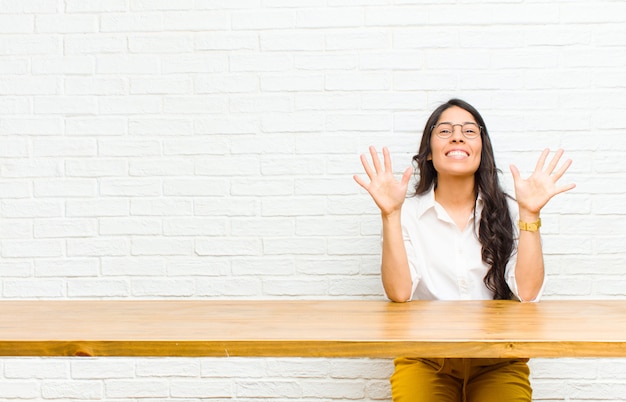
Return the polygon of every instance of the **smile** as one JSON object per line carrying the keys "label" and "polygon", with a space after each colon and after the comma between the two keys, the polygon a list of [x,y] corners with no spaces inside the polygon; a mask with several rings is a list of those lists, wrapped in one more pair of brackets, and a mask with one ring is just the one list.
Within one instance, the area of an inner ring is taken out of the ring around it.
{"label": "smile", "polygon": [[448,157],[455,158],[464,158],[469,156],[469,155],[466,151],[458,150],[452,150],[444,154]]}

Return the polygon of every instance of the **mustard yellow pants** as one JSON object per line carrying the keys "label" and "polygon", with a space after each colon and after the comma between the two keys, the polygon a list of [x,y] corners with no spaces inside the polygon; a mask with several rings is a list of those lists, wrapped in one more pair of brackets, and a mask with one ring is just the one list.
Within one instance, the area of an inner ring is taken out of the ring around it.
{"label": "mustard yellow pants", "polygon": [[401,357],[394,360],[395,370],[390,380],[392,393],[392,401],[398,402],[532,402],[532,391],[529,380],[529,370],[526,359],[429,359]]}

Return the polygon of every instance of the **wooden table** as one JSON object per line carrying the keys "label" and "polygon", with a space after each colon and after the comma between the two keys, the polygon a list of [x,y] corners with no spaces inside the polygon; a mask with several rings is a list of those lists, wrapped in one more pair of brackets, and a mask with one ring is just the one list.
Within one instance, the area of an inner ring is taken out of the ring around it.
{"label": "wooden table", "polygon": [[238,356],[367,357],[388,358],[404,355],[434,357],[626,357],[626,301],[544,301],[537,304],[502,301],[435,302],[421,301],[400,304],[382,301],[141,301],[4,301],[0,302],[0,356]]}

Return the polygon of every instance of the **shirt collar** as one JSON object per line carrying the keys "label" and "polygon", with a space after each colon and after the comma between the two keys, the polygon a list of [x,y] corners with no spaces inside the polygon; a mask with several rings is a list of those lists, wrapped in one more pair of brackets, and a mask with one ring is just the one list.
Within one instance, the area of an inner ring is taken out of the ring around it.
{"label": "shirt collar", "polygon": [[[429,191],[422,196],[422,202],[420,202],[417,212],[417,217],[418,219],[425,213],[429,210],[435,208],[434,186],[432,186]],[[483,206],[483,200],[482,195],[483,194],[479,193],[477,198],[476,205],[476,216],[480,216],[482,212]]]}

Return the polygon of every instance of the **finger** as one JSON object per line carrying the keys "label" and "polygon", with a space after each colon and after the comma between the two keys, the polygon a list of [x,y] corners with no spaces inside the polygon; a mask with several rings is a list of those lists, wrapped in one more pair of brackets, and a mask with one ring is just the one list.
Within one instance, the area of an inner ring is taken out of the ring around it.
{"label": "finger", "polygon": [[511,164],[510,167],[509,166],[514,182],[517,182],[520,178],[520,174],[518,169],[515,165]]}
{"label": "finger", "polygon": [[356,175],[354,175],[353,178],[360,186],[366,190],[368,190],[368,186],[367,182],[363,180],[360,176]]}
{"label": "finger", "polygon": [[568,170],[572,163],[572,161],[571,159],[567,159],[563,164],[554,174],[554,176],[557,180],[561,178],[567,170]]}
{"label": "finger", "polygon": [[372,159],[372,162],[374,166],[376,173],[381,173],[381,166],[379,158],[376,149],[372,146],[369,147],[369,148]]}
{"label": "finger", "polygon": [[384,167],[386,172],[392,172],[392,166],[390,153],[387,147],[383,147],[383,153],[384,163]]}
{"label": "finger", "polygon": [[563,149],[559,149],[554,156],[550,162],[546,171],[547,174],[552,174],[552,173],[556,167],[560,159],[564,152],[564,150]]}
{"label": "finger", "polygon": [[546,149],[544,149],[540,156],[538,160],[535,168],[535,172],[540,172],[542,171],[545,164],[545,162],[550,151],[547,147]]}
{"label": "finger", "polygon": [[404,172],[402,176],[401,183],[404,188],[407,188],[412,174],[413,170],[411,167],[407,167]]}
{"label": "finger", "polygon": [[569,184],[564,186],[559,187],[554,194],[554,195],[558,194],[574,189],[576,186],[576,184],[572,183]]}
{"label": "finger", "polygon": [[360,157],[361,162],[366,173],[370,179],[371,181],[375,175],[365,155],[361,154]]}

